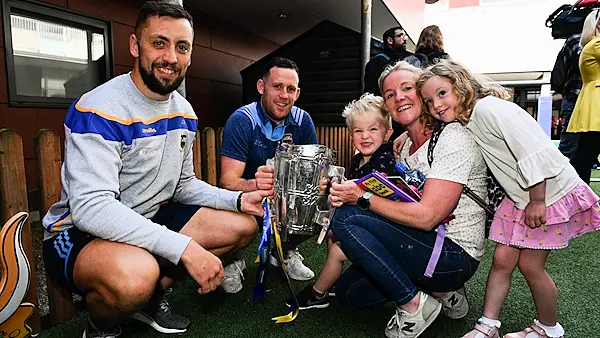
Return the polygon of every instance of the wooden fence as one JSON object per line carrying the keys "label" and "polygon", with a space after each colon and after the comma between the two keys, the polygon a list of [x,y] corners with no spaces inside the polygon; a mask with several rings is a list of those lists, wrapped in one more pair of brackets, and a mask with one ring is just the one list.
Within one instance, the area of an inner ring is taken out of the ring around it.
{"label": "wooden fence", "polygon": [[[4,129],[0,132],[0,226],[6,222],[10,217],[20,211],[28,211],[28,207],[22,139],[18,134],[10,130]],[[61,188],[61,144],[59,135],[48,129],[38,131],[35,141],[38,185],[40,192],[40,215],[43,216],[50,206],[60,200]],[[216,185],[219,172],[219,166],[218,155],[220,151],[223,129],[204,128],[197,136],[194,145],[194,169],[197,177],[211,184]],[[343,127],[330,127],[317,127],[317,134],[319,143],[327,146],[336,151],[338,155],[338,164],[347,168],[351,161],[354,151],[347,129]],[[75,312],[71,294],[53,284],[51,280],[47,278],[49,309],[49,324],[53,325],[71,318]],[[24,249],[29,260],[32,271],[32,282],[25,300],[37,306],[36,310],[28,322],[32,329],[32,333],[39,333],[42,327],[37,302],[37,290],[35,284],[35,268],[30,225],[28,221],[23,230],[22,238]]]}

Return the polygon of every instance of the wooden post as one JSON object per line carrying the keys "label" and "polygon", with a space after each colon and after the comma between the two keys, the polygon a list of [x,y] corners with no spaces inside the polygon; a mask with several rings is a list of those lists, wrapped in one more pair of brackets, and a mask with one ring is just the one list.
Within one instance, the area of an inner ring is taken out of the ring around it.
{"label": "wooden post", "polygon": [[216,186],[217,182],[216,147],[216,137],[214,129],[209,127],[205,127],[202,132],[202,161],[204,165],[202,169],[202,175],[204,178],[205,182]]}
{"label": "wooden post", "polygon": [[[23,151],[22,138],[12,130],[2,129],[0,132],[0,222],[3,224],[14,215],[21,211],[29,212],[28,204]],[[28,322],[32,330],[32,334],[39,334],[41,330],[41,323],[39,313],[37,298],[37,291],[35,283],[35,265],[33,257],[30,222],[28,220],[22,229],[22,242],[25,253],[30,264],[30,268],[32,279],[25,301],[35,305],[34,314],[29,318]]]}
{"label": "wooden post", "polygon": [[[60,200],[61,192],[61,154],[60,137],[54,132],[48,129],[43,129],[38,131],[35,140],[38,185],[40,189],[40,214],[43,216],[49,209],[52,205]],[[74,313],[74,309],[72,293],[55,284],[46,274],[51,325],[54,325],[72,318]]]}
{"label": "wooden post", "polygon": [[193,154],[193,162],[194,170],[195,174],[198,179],[202,179],[202,135],[200,132],[196,132],[196,136],[194,142],[192,150]]}

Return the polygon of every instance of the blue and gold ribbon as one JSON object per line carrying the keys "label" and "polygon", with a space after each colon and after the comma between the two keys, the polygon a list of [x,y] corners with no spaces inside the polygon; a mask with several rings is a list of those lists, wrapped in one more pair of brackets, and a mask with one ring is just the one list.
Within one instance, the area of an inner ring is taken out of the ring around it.
{"label": "blue and gold ribbon", "polygon": [[258,248],[258,256],[256,261],[259,265],[256,277],[253,298],[253,304],[264,299],[265,289],[267,278],[268,263],[270,250],[270,238],[273,233],[275,240],[275,250],[274,254],[279,264],[279,270],[285,282],[287,288],[291,296],[291,300],[289,305],[290,311],[287,315],[279,316],[272,318],[276,323],[285,323],[293,321],[298,316],[299,310],[298,302],[292,290],[286,267],[283,258],[282,242],[274,221],[271,220],[270,213],[270,204],[266,199],[263,203],[263,208],[264,212],[263,221],[262,233]]}
{"label": "blue and gold ribbon", "polygon": [[266,198],[263,203],[263,207],[264,213],[263,220],[262,233],[259,244],[258,249],[257,263],[259,263],[255,281],[253,300],[253,304],[264,299],[266,280],[267,276],[271,237],[271,224],[269,212],[269,207]]}
{"label": "blue and gold ribbon", "polygon": [[286,266],[283,259],[283,253],[281,239],[278,231],[274,223],[272,223],[272,231],[275,237],[276,255],[279,265],[281,274],[285,282],[285,284],[291,296],[289,306],[290,312],[286,315],[276,317],[272,318],[276,324],[292,322],[298,316],[299,310],[299,305],[291,286]]}

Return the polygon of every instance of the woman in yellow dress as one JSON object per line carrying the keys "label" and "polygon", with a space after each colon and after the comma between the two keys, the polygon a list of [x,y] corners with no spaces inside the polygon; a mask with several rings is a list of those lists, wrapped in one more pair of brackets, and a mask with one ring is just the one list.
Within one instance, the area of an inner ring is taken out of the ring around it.
{"label": "woman in yellow dress", "polygon": [[591,168],[596,162],[600,152],[600,9],[595,9],[586,18],[582,32],[581,39],[581,45],[583,48],[580,56],[579,65],[582,77],[583,85],[574,109],[573,114],[566,132],[579,133],[579,142],[575,157],[572,164],[583,181],[590,184]]}

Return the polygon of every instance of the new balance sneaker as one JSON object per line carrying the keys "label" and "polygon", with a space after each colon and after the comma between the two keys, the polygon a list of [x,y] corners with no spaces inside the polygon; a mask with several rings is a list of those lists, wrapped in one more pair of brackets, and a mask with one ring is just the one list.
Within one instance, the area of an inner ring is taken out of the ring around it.
{"label": "new balance sneaker", "polygon": [[182,333],[186,331],[190,324],[190,320],[182,316],[176,314],[172,312],[169,304],[166,298],[173,290],[169,288],[164,292],[157,291],[148,304],[145,309],[129,316],[132,318],[138,320],[147,324],[157,331],[163,333]]}
{"label": "new balance sneaker", "polygon": [[86,329],[84,330],[82,338],[114,338],[118,337],[121,333],[122,332],[120,326],[116,326],[109,330],[103,330],[97,329],[92,327],[91,323],[88,321]]}
{"label": "new balance sneaker", "polygon": [[399,308],[396,308],[396,313],[389,321],[385,330],[385,335],[389,338],[415,338],[419,336],[430,326],[440,313],[442,308],[442,304],[434,298],[420,291],[420,302],[417,310],[413,313],[409,313]]}
{"label": "new balance sneaker", "polygon": [[[302,263],[304,259],[297,248],[292,250],[287,251],[286,256],[284,259],[284,264],[285,262],[287,270],[289,278],[299,281],[307,281],[311,279],[315,276],[314,272],[309,268]],[[277,259],[271,253],[270,258],[270,263],[274,266],[279,266]]]}
{"label": "new balance sneaker", "polygon": [[443,307],[443,313],[448,317],[452,319],[459,319],[463,318],[468,314],[469,310],[469,305],[464,287],[458,290],[446,293],[442,296],[436,298],[442,303]]}
{"label": "new balance sneaker", "polygon": [[220,286],[224,292],[232,294],[237,293],[241,291],[243,287],[242,282],[244,279],[243,271],[246,267],[245,260],[241,259],[233,262],[227,265],[224,269],[224,277],[221,282]]}
{"label": "new balance sneaker", "polygon": [[320,297],[313,289],[312,285],[308,285],[301,291],[295,296],[298,301],[299,307],[300,310],[315,309],[319,309],[326,308],[330,305],[327,292]]}

